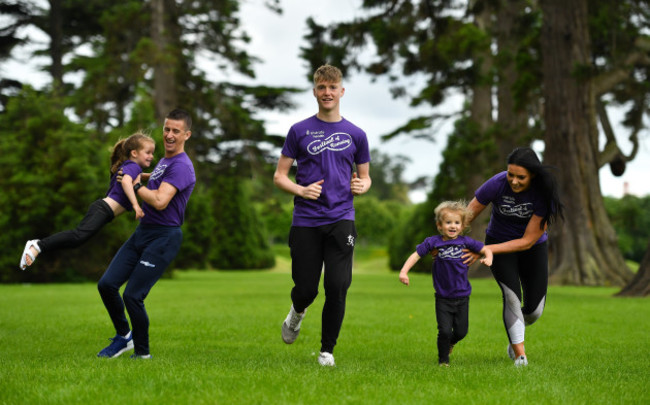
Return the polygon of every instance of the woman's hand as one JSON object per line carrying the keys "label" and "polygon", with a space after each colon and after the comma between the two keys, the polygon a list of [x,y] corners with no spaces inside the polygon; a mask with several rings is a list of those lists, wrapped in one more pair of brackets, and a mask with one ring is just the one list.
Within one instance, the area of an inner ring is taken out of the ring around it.
{"label": "woman's hand", "polygon": [[463,252],[465,252],[461,257],[463,260],[463,264],[465,264],[468,266],[470,266],[476,262],[476,261],[482,256],[478,253],[473,252],[468,249],[463,249]]}

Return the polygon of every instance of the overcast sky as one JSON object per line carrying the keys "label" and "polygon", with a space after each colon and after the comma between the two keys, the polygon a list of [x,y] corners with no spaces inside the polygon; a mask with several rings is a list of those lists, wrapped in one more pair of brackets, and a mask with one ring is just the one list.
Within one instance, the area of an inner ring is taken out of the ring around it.
{"label": "overcast sky", "polygon": [[[305,21],[311,15],[320,24],[351,19],[360,14],[361,0],[333,0],[316,2],[300,0],[282,0],[283,14],[278,16],[262,6],[264,0],[242,0],[241,17],[244,28],[253,39],[248,48],[249,53],[262,59],[262,63],[255,65],[256,78],[254,83],[275,86],[287,86],[305,88],[305,92],[294,97],[298,108],[288,113],[266,113],[259,115],[266,120],[268,133],[285,134],[293,123],[314,114],[318,110],[306,77],[309,72],[307,64],[299,58],[300,47],[307,45],[303,39],[307,31]],[[368,135],[370,146],[392,155],[402,154],[412,159],[405,172],[405,180],[413,180],[421,176],[433,176],[437,173],[447,136],[452,130],[453,123],[449,122],[439,128],[436,142],[410,139],[407,135],[382,143],[379,137],[405,123],[408,119],[424,112],[431,113],[430,109],[417,110],[409,107],[405,99],[393,100],[390,95],[388,83],[384,80],[371,81],[369,77],[354,73],[344,80],[345,94],[341,101],[342,115],[365,130]],[[622,196],[626,182],[630,193],[642,196],[650,193],[650,132],[646,130],[641,133],[640,153],[634,161],[629,164],[623,177],[613,177],[607,167],[600,170],[600,180],[603,194],[618,197]],[[37,87],[43,83],[37,74],[28,72],[24,61],[8,65],[0,74],[6,77],[30,77]],[[439,108],[440,112],[458,111],[462,100],[455,98]],[[618,133],[622,149],[627,153],[631,147],[625,132]],[[410,196],[417,201],[424,200],[424,192]]]}

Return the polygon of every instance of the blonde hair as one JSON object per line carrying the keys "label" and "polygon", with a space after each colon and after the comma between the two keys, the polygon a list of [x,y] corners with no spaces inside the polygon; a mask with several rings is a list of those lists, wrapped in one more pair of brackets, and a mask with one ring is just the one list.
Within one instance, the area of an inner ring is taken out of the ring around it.
{"label": "blonde hair", "polygon": [[147,134],[141,131],[138,131],[127,138],[119,140],[114,146],[111,156],[111,174],[115,174],[123,163],[130,158],[131,151],[136,150],[136,151],[141,150],[146,142],[152,142],[155,146],[155,141]]}
{"label": "blonde hair", "polygon": [[440,224],[444,218],[445,212],[451,212],[458,213],[461,217],[462,226],[464,231],[467,231],[473,216],[472,212],[469,210],[466,202],[462,200],[456,201],[445,201],[441,203],[436,207],[434,211],[435,215],[436,225]]}
{"label": "blonde hair", "polygon": [[337,83],[342,81],[342,73],[340,69],[334,66],[326,64],[319,67],[315,72],[313,76],[313,81],[314,85],[318,84],[318,83],[323,81],[328,82]]}

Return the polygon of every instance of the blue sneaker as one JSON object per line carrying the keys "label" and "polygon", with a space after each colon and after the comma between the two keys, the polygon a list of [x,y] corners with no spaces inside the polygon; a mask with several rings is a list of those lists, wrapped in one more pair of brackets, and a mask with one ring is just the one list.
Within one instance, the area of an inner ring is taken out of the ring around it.
{"label": "blue sneaker", "polygon": [[135,360],[142,359],[152,359],[152,355],[150,354],[143,355],[135,353],[131,355],[130,358]]}
{"label": "blue sneaker", "polygon": [[99,357],[114,358],[119,356],[123,353],[134,348],[132,337],[127,338],[117,335],[113,338],[109,338],[112,342],[111,344],[100,351],[97,356]]}

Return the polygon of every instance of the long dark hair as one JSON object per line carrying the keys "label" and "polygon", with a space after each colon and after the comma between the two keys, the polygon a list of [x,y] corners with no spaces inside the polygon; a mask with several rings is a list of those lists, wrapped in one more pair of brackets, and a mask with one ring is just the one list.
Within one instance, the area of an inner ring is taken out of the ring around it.
{"label": "long dark hair", "polygon": [[115,174],[123,163],[130,158],[130,154],[132,150],[138,151],[144,147],[144,143],[147,142],[156,143],[149,135],[139,131],[128,137],[128,138],[119,140],[114,146],[111,156],[111,175]]}
{"label": "long dark hair", "polygon": [[554,167],[542,164],[534,150],[528,147],[517,147],[508,156],[507,163],[516,165],[526,168],[532,175],[531,186],[541,191],[541,193],[547,208],[547,212],[541,223],[542,230],[546,224],[550,224],[556,221],[558,216],[563,219],[564,205],[561,200],[559,194],[557,180],[551,171]]}

